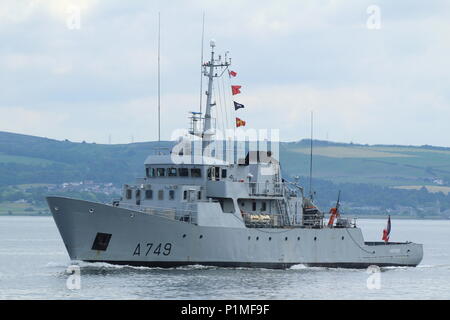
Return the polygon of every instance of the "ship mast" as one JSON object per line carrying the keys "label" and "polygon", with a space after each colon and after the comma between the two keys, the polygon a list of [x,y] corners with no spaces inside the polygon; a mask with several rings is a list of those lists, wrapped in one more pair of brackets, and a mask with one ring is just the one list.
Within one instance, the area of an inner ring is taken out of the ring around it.
{"label": "ship mast", "polygon": [[[203,143],[203,150],[210,144],[215,133],[215,129],[212,126],[211,108],[216,104],[212,102],[213,84],[214,78],[222,76],[225,71],[231,63],[225,55],[225,61],[222,61],[220,54],[218,60],[214,60],[214,55],[215,41],[211,39],[210,43],[211,51],[211,59],[203,65],[203,73],[208,79],[208,89],[206,92],[207,97],[206,104],[204,120],[204,124],[202,133]],[[216,68],[222,68],[220,74],[216,73]]]}

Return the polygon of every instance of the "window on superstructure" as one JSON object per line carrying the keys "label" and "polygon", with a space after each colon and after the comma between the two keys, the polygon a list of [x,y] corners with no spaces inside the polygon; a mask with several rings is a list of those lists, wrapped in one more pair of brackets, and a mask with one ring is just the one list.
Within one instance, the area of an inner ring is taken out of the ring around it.
{"label": "window on superstructure", "polygon": [[184,190],[183,193],[183,199],[186,200],[187,198],[187,190]]}
{"label": "window on superstructure", "polygon": [[146,190],[145,193],[145,198],[149,200],[153,198],[153,190]]}
{"label": "window on superstructure", "polygon": [[191,177],[201,177],[201,169],[199,168],[195,168],[191,169]]}
{"label": "window on superstructure", "polygon": [[198,200],[201,200],[202,195],[201,191],[198,191]]}
{"label": "window on superstructure", "polygon": [[126,199],[131,199],[132,197],[132,190],[131,189],[127,189],[126,192]]}
{"label": "window on superstructure", "polygon": [[157,175],[158,177],[162,177],[165,176],[165,168],[157,168]]}
{"label": "window on superstructure", "polygon": [[175,191],[173,190],[169,190],[169,200],[174,200],[175,198]]}
{"label": "window on superstructure", "polygon": [[226,169],[222,169],[222,173],[221,176],[222,178],[226,178],[227,176],[227,170]]}
{"label": "window on superstructure", "polygon": [[189,172],[188,168],[179,168],[178,171],[180,177],[187,177],[189,176]]}
{"label": "window on superstructure", "polygon": [[256,202],[253,202],[252,205],[252,210],[255,211],[256,211]]}
{"label": "window on superstructure", "polygon": [[158,193],[158,200],[163,200],[164,198],[164,190],[159,190]]}
{"label": "window on superstructure", "polygon": [[155,168],[153,168],[147,167],[146,169],[146,173],[147,177],[154,177],[155,175]]}
{"label": "window on superstructure", "polygon": [[214,171],[215,175],[215,179],[218,180],[219,180],[220,170],[220,168],[219,167],[215,167],[215,173]]}
{"label": "window on superstructure", "polygon": [[177,169],[175,168],[168,168],[168,176],[177,176]]}
{"label": "window on superstructure", "polygon": [[261,207],[261,211],[266,211],[267,210],[267,206],[266,202],[262,202]]}

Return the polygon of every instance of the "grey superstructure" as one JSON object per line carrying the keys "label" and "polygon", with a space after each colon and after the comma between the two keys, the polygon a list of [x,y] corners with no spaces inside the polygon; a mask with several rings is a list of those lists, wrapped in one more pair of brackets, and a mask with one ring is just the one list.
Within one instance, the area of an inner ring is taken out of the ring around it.
{"label": "grey superstructure", "polygon": [[206,156],[204,152],[214,143],[215,129],[211,115],[213,80],[227,70],[230,63],[226,56],[224,61],[214,58],[214,43],[212,42],[211,60],[203,65],[205,76],[209,78],[205,115],[193,113],[189,135],[196,138],[200,145],[198,154],[191,143],[180,142],[174,149],[164,154],[160,151],[145,160],[145,178],[138,178],[134,185],[124,185],[122,198],[110,204],[104,204],[60,197],[47,197],[48,204],[71,259],[78,260],[119,264],[167,267],[195,264],[237,267],[252,267],[285,268],[299,263],[309,266],[350,267],[360,268],[372,265],[385,266],[416,266],[422,259],[423,254],[422,245],[413,243],[365,242],[360,229],[349,220],[338,216],[335,223],[324,224],[324,215],[311,200],[303,195],[303,189],[295,183],[284,181],[281,176],[280,164],[271,151],[249,150],[242,159],[233,152],[229,157]]}

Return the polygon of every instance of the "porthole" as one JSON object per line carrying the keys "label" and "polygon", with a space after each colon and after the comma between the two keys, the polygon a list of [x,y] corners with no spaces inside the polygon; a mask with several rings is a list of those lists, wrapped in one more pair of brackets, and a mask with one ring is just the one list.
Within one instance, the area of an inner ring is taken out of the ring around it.
{"label": "porthole", "polygon": [[203,237],[203,235],[200,235],[199,238],[202,239]]}
{"label": "porthole", "polygon": [[256,240],[259,240],[259,237],[256,237]]}
{"label": "porthole", "polygon": [[56,211],[59,211],[59,207],[55,206],[57,207],[54,207],[55,212]]}
{"label": "porthole", "polygon": [[317,239],[317,237],[314,237],[314,241],[318,240]]}
{"label": "porthole", "polygon": [[131,213],[130,216],[132,218],[134,218],[134,213]]}
{"label": "porthole", "polygon": [[248,236],[248,240],[252,239],[250,238],[252,237]]}
{"label": "porthole", "polygon": [[186,238],[186,234],[182,234],[184,235],[181,237]]}
{"label": "porthole", "polygon": [[270,237],[267,239],[270,241],[273,239]]}
{"label": "porthole", "polygon": [[341,239],[344,240],[344,236],[342,236]]}
{"label": "porthole", "polygon": [[298,242],[300,239],[300,237],[297,237]]}
{"label": "porthole", "polygon": [[89,213],[93,213],[94,211],[94,209],[90,208],[89,211]]}
{"label": "porthole", "polygon": [[288,237],[285,237],[285,241],[289,240],[288,239]]}

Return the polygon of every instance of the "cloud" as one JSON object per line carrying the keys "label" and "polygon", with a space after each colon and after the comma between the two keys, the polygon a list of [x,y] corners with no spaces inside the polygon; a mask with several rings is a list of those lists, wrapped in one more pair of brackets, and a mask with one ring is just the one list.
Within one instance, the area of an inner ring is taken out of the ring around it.
{"label": "cloud", "polygon": [[70,119],[66,113],[50,111],[34,110],[18,106],[10,107],[2,107],[0,109],[0,125],[1,131],[8,131],[18,133],[29,134],[34,135],[37,129],[44,134],[41,135],[45,136],[49,133],[54,133],[51,130],[57,128],[59,133],[62,133],[59,130],[63,129],[62,124]]}
{"label": "cloud", "polygon": [[[381,30],[366,29],[368,1],[273,1],[201,0],[185,1],[125,2],[116,0],[76,1],[81,9],[81,27],[78,31],[67,28],[68,9],[74,2],[63,0],[19,1],[5,0],[0,8],[0,40],[4,44],[0,49],[0,109],[9,115],[0,122],[0,129],[74,140],[105,141],[110,133],[116,142],[128,142],[132,134],[136,141],[155,138],[157,79],[157,15],[161,12],[161,59],[163,106],[163,137],[170,137],[170,128],[186,127],[188,111],[197,110],[199,101],[201,23],[202,11],[206,13],[205,44],[211,38],[217,38],[217,53],[230,50],[234,69],[239,77],[225,81],[224,88],[233,83],[243,85],[242,95],[227,96],[229,109],[233,98],[247,106],[238,114],[253,126],[261,128],[281,128],[281,138],[294,141],[309,136],[309,111],[314,110],[317,137],[366,143],[436,144],[450,146],[450,141],[442,133],[450,116],[448,85],[450,81],[450,43],[446,40],[450,31],[450,4],[446,1],[433,1],[425,5],[420,1],[397,2],[377,1],[381,11]],[[219,111],[230,125],[233,121],[233,110]],[[20,123],[9,118],[11,114],[27,117],[27,121]],[[205,46],[205,61],[210,48]]]}

